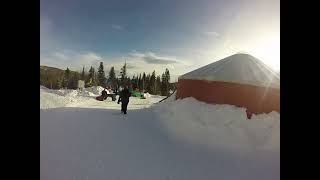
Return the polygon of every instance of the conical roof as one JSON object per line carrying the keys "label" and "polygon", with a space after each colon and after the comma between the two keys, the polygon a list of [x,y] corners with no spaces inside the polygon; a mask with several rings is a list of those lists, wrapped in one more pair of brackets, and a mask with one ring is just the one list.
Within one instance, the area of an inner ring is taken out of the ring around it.
{"label": "conical roof", "polygon": [[248,54],[235,54],[225,58],[185,74],[179,77],[179,79],[205,80],[210,81],[231,82],[233,83],[244,84],[267,87],[280,88],[280,76],[270,68],[261,61],[254,57]]}

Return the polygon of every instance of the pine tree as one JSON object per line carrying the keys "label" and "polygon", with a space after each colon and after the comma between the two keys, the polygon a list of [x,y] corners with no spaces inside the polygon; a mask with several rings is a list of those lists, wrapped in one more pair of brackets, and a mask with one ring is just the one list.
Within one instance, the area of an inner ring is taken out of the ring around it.
{"label": "pine tree", "polygon": [[68,85],[68,89],[77,89],[78,82],[79,78],[79,74],[80,73],[76,72],[71,76],[70,81]]}
{"label": "pine tree", "polygon": [[85,76],[84,65],[82,71],[81,76],[81,80],[85,80]]}
{"label": "pine tree", "polygon": [[160,95],[161,93],[161,80],[160,76],[161,75],[157,76],[156,81],[156,90],[155,94]]}
{"label": "pine tree", "polygon": [[141,91],[142,87],[142,80],[141,73],[139,74],[138,83],[138,87]]}
{"label": "pine tree", "polygon": [[63,79],[58,79],[57,82],[57,89],[59,89],[63,88]]}
{"label": "pine tree", "polygon": [[106,79],[104,69],[103,62],[100,62],[100,65],[98,69],[97,79],[98,81],[98,85],[104,87],[106,86]]}
{"label": "pine tree", "polygon": [[161,77],[161,95],[164,96],[165,96],[166,93],[165,92],[166,87],[165,87],[166,85],[165,81],[166,83],[166,78],[164,72]]}
{"label": "pine tree", "polygon": [[167,85],[167,97],[170,93],[171,88],[170,81],[170,73],[168,69],[167,68],[165,72],[167,83],[166,81]]}
{"label": "pine tree", "polygon": [[168,69],[166,67],[165,73],[162,74],[161,90],[161,94],[165,96],[168,96],[169,95],[170,87],[170,73]]}
{"label": "pine tree", "polygon": [[126,61],[124,65],[121,69],[121,73],[120,71],[121,79],[121,84],[124,85],[125,85],[127,78],[126,65]]}
{"label": "pine tree", "polygon": [[89,73],[87,78],[86,85],[87,87],[91,87],[91,86],[95,85],[95,69],[91,66],[90,70],[89,68]]}
{"label": "pine tree", "polygon": [[116,77],[114,67],[111,67],[110,71],[109,72],[109,77],[108,78],[111,83],[113,88],[115,88],[117,84],[116,79]]}
{"label": "pine tree", "polygon": [[149,73],[146,77],[146,91],[150,93],[151,93],[150,79],[151,75]]}
{"label": "pine tree", "polygon": [[139,76],[137,74],[135,81],[137,90],[138,89],[140,89],[139,84]]}
{"label": "pine tree", "polygon": [[155,87],[156,89],[156,76],[155,71],[153,71],[151,76],[150,77],[150,90],[151,94],[155,94],[156,90]]}
{"label": "pine tree", "polygon": [[70,71],[68,67],[67,68],[64,73],[64,76],[62,82],[62,87],[64,88],[68,88],[70,79]]}
{"label": "pine tree", "polygon": [[166,68],[165,72],[167,83],[170,83],[170,73],[168,69]]}
{"label": "pine tree", "polygon": [[135,90],[137,88],[136,77],[134,74],[131,80],[132,88]]}
{"label": "pine tree", "polygon": [[142,79],[142,88],[144,92],[146,88],[146,75],[144,71]]}
{"label": "pine tree", "polygon": [[163,74],[162,73],[161,79],[162,83],[161,81],[161,95],[166,96],[170,95],[169,94],[170,88],[170,73],[168,69],[167,68]]}

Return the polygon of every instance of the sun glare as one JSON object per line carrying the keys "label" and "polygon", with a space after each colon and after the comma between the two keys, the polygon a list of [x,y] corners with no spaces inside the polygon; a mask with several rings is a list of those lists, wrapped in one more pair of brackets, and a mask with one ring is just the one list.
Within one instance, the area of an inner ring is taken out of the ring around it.
{"label": "sun glare", "polygon": [[251,52],[253,56],[255,56],[273,69],[277,71],[280,71],[280,39],[278,38],[269,38],[267,39],[261,43],[256,45],[253,47]]}

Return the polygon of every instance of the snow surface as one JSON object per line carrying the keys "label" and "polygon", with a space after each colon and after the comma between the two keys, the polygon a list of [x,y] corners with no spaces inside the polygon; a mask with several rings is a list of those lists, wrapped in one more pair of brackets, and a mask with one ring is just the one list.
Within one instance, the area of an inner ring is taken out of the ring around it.
{"label": "snow surface", "polygon": [[185,74],[179,77],[179,79],[186,79],[201,80],[216,81],[236,83],[253,85],[267,87],[280,88],[280,76],[276,73],[270,68],[261,61],[250,55],[246,54],[237,54],[230,56],[223,59],[210,64]]}
{"label": "snow surface", "polygon": [[149,99],[130,98],[128,114],[125,116],[120,113],[120,105],[110,100],[104,102],[96,101],[93,96],[86,96],[76,91],[66,90],[54,91],[46,89],[40,87],[40,166],[40,179],[45,180],[89,180],[122,179],[139,180],[143,179],[162,180],[192,180],[196,179],[209,180],[215,179],[234,180],[244,179],[249,180],[275,180],[280,179],[280,114],[275,112],[253,116],[251,120],[247,120],[245,109],[229,105],[210,105],[191,98],[176,100],[173,95],[161,103],[153,104],[164,97],[151,95]]}
{"label": "snow surface", "polygon": [[[64,107],[74,107],[93,108],[116,109],[120,109],[122,104],[117,104],[117,101],[113,101],[110,97],[103,101],[97,101],[95,98],[100,95],[104,88],[102,87],[94,87],[86,88],[82,91],[74,90],[51,90],[44,87],[40,85],[40,109],[46,109]],[[151,95],[147,92],[147,99],[142,99],[139,97],[130,97],[130,104],[127,109],[136,109],[145,108],[165,98],[164,96]],[[116,96],[117,100],[120,97]]]}

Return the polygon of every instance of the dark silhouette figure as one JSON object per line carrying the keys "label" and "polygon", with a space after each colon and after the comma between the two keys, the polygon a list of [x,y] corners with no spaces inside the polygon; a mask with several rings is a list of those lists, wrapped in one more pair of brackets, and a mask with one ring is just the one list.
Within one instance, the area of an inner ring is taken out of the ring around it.
{"label": "dark silhouette figure", "polygon": [[121,101],[121,112],[124,112],[122,113],[127,114],[127,108],[129,101],[129,99],[131,95],[131,93],[130,93],[128,88],[126,88],[128,87],[124,88],[124,90],[120,92],[118,101],[118,105]]}

